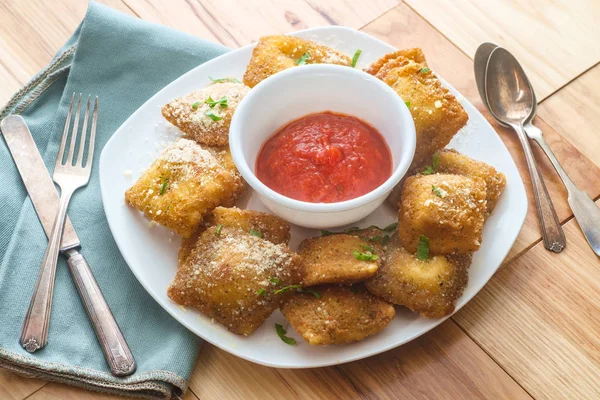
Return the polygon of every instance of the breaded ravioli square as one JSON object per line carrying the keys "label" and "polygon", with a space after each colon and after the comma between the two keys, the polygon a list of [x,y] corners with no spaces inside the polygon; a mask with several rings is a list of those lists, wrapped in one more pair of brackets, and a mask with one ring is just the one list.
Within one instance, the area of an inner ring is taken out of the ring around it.
{"label": "breaded ravioli square", "polygon": [[395,310],[392,305],[362,290],[355,290],[345,286],[324,286],[312,288],[319,294],[319,298],[309,293],[295,293],[283,303],[280,309],[282,313],[292,326],[309,344],[314,345],[346,344],[356,342],[381,332],[395,316]]}
{"label": "breaded ravioli square", "polygon": [[414,255],[395,243],[387,253],[385,258],[375,277],[366,281],[365,285],[370,293],[394,304],[405,306],[427,318],[439,318],[451,314],[454,310],[457,299],[461,296],[468,281],[468,269],[471,259],[470,254],[455,256],[434,256],[425,261],[421,261]]}
{"label": "breaded ravioli square", "polygon": [[251,59],[246,69],[243,80],[248,87],[252,88],[263,80],[276,73],[289,68],[305,64],[335,64],[349,66],[351,65],[351,59],[347,56],[335,50],[323,45],[318,44],[312,41],[293,36],[281,35],[274,35],[261,37],[253,50]]}
{"label": "breaded ravioli square", "polygon": [[251,210],[235,208],[216,207],[207,218],[207,224],[214,226],[221,226],[241,229],[244,232],[258,236],[275,244],[288,244],[290,237],[290,226],[286,221],[276,216],[267,213]]}
{"label": "breaded ravioli square", "polygon": [[446,174],[434,174],[409,177],[404,184],[401,197],[398,226],[400,242],[410,253],[416,253],[421,234],[429,239],[429,251],[434,254],[440,254],[465,253],[475,251],[480,247],[482,232],[486,210],[486,189],[485,182],[480,178]]}
{"label": "breaded ravioli square", "polygon": [[234,178],[234,182],[235,186],[231,200],[231,202],[226,202],[221,205],[229,207],[248,190],[248,185],[243,178],[237,169],[233,160],[229,146],[228,144],[224,146],[207,146],[203,147],[215,157],[221,166],[229,172]]}
{"label": "breaded ravioli square", "polygon": [[328,283],[342,283],[349,284],[367,279],[375,274],[381,262],[381,257],[376,253],[381,253],[381,248],[376,244],[366,242],[358,236],[347,234],[337,234],[306,239],[300,244],[298,251],[304,272],[303,286],[310,286]]}
{"label": "breaded ravioli square", "polygon": [[185,258],[180,258],[180,264],[176,276],[169,286],[167,293],[172,300],[179,304],[195,308],[224,326],[231,332],[242,335],[250,335],[279,307],[281,301],[286,295],[276,291],[282,287],[299,284],[301,276],[297,266],[297,256],[284,245],[277,245],[255,236],[250,235],[236,228],[222,227],[210,227],[200,235]]}
{"label": "breaded ravioli square", "polygon": [[205,214],[219,205],[231,201],[235,187],[235,179],[227,170],[223,169],[217,160],[207,151],[194,142],[186,139],[180,139],[165,149],[155,162],[151,165],[125,194],[126,203],[140,210],[150,219],[174,231],[184,237],[190,236],[200,225]]}
{"label": "breaded ravioli square", "polygon": [[453,149],[443,149],[438,154],[438,161],[437,172],[453,174],[465,176],[473,178],[475,177],[483,179],[486,185],[487,215],[491,214],[499,199],[506,185],[506,179],[505,175],[498,171],[492,166],[464,155]]}
{"label": "breaded ravioli square", "polygon": [[202,89],[197,90],[185,96],[172,100],[162,108],[162,115],[171,123],[183,131],[186,138],[192,139],[201,144],[212,146],[222,146],[228,144],[229,129],[232,117],[239,103],[250,89],[242,83],[233,81],[224,82],[215,82]]}

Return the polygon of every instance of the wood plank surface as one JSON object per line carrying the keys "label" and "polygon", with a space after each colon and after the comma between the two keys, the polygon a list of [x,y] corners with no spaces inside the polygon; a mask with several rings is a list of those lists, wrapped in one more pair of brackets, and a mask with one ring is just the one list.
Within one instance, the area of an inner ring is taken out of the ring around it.
{"label": "wood plank surface", "polygon": [[[131,399],[131,397],[110,395],[92,391],[57,383],[50,383],[26,399],[30,400],[124,400]],[[188,390],[183,399],[184,400],[200,400],[193,392]]]}
{"label": "wood plank surface", "polygon": [[25,398],[38,390],[46,384],[47,382],[43,380],[23,377],[4,369],[0,369],[0,399],[5,400],[20,400]]}
{"label": "wood plank surface", "polygon": [[[527,190],[529,207],[525,224],[508,256],[507,262],[542,239],[525,157],[518,139],[514,132],[497,124],[486,111],[479,96],[474,78],[472,61],[446,38],[409,7],[404,4],[395,8],[364,28],[363,31],[399,48],[422,47],[430,67],[457,89],[482,112],[498,133],[510,152],[520,172]],[[600,195],[600,179],[589,179],[590,176],[600,176],[600,169],[538,117],[534,122],[544,133],[546,139],[565,169],[576,183],[594,199]],[[532,147],[542,171],[549,192],[561,221],[568,219],[572,214],[567,202],[567,194],[561,181],[542,151],[532,141]]]}
{"label": "wood plank surface", "polygon": [[571,220],[565,226],[568,247],[559,255],[546,251],[540,243],[503,269],[485,286],[483,290],[453,318],[491,356],[536,399],[600,399],[600,393],[600,306],[600,261],[589,247],[575,221]]}
{"label": "wood plank surface", "polygon": [[542,102],[539,108],[539,115],[556,129],[561,135],[581,152],[598,165],[600,164],[600,65],[597,65],[549,98]]}
{"label": "wood plank surface", "polygon": [[441,1],[437,0],[405,0],[409,5],[468,55],[472,58],[478,46],[484,42],[489,41],[507,48],[517,57],[530,77],[539,99],[543,99],[600,61],[600,43],[597,39],[600,35],[600,9],[596,0],[574,0],[532,1],[509,0],[495,1],[467,0]]}

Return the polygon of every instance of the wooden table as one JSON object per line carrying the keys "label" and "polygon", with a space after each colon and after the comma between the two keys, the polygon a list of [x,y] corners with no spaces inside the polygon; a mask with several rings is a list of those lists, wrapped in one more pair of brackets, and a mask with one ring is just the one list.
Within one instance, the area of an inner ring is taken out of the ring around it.
{"label": "wooden table", "polygon": [[[502,269],[468,305],[438,328],[400,348],[364,360],[335,367],[307,370],[277,370],[252,364],[206,344],[198,360],[186,399],[289,399],[293,398],[488,399],[600,399],[600,261],[587,245],[568,206],[566,193],[543,153],[535,151],[569,243],[565,251],[556,255],[543,249],[524,156],[514,135],[494,124],[513,156],[529,191],[530,205],[526,222]],[[109,5],[124,12],[233,47],[244,45],[265,34],[282,33],[319,25],[339,24],[356,28],[399,47],[422,46],[431,66],[482,110],[472,71],[472,59],[478,44],[487,40],[510,48],[529,73],[541,102],[536,122],[574,181],[596,200],[600,197],[600,60],[600,4],[592,0],[537,0],[525,2],[516,0],[369,0],[254,0],[102,0]],[[4,102],[50,60],[84,16],[87,5],[85,0],[0,0],[0,104]],[[115,397],[93,393],[46,381],[23,378],[0,369],[0,399],[106,399]]]}

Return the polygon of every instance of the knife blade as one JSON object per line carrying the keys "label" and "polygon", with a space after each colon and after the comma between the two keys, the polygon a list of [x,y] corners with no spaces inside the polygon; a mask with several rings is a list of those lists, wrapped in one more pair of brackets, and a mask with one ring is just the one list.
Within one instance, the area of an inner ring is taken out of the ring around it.
{"label": "knife blade", "polygon": [[[136,369],[136,363],[125,339],[118,326],[85,258],[79,253],[80,241],[67,215],[60,251],[67,257],[67,261],[71,275],[84,306],[89,316],[111,372],[117,376],[124,376],[132,374]],[[12,115],[3,119],[0,123],[0,129],[19,172],[41,223],[47,236],[51,233],[58,209],[59,203],[59,197],[52,179],[47,170],[27,125],[24,119],[17,115]],[[38,348],[34,342],[30,348],[24,347],[28,351],[33,352]]]}

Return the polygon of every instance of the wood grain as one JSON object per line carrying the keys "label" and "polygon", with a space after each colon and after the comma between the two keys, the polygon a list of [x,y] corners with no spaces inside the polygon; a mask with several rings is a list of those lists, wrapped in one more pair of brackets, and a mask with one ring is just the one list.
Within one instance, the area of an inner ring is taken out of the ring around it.
{"label": "wood grain", "polygon": [[595,0],[520,1],[516,0],[491,1],[469,0],[441,1],[435,0],[405,0],[409,5],[468,55],[472,58],[478,46],[485,41],[493,42],[509,49],[519,60],[530,77],[539,99],[543,99],[595,64],[600,61],[600,43],[597,39],[600,35],[600,8]]}
{"label": "wood grain", "polygon": [[[90,391],[83,389],[57,383],[49,383],[40,390],[36,392],[31,396],[26,399],[31,400],[127,400],[132,398],[130,397],[110,395],[102,393]],[[199,400],[197,396],[192,392],[188,391],[182,400]]]}
{"label": "wood grain", "polygon": [[46,384],[46,381],[38,379],[28,378],[22,377],[6,370],[0,368],[0,399],[7,400],[20,400],[25,398],[41,388]]}
{"label": "wood grain", "polygon": [[598,129],[600,125],[600,65],[597,65],[540,104],[539,115],[550,124],[568,141],[595,163],[600,166],[600,133]]}
{"label": "wood grain", "polygon": [[[429,65],[477,107],[494,127],[509,150],[520,172],[528,193],[529,207],[525,224],[508,256],[507,262],[542,239],[524,153],[514,132],[497,124],[485,110],[478,93],[474,78],[472,61],[461,51],[439,32],[431,28],[431,25],[417,14],[409,6],[402,4],[362,29],[363,31],[399,48],[422,47]],[[594,198],[600,195],[600,179],[589,179],[590,175],[600,176],[600,169],[538,117],[534,123],[544,132],[546,139],[565,169],[571,176],[574,182]],[[536,158],[542,170],[548,189],[561,221],[568,219],[572,214],[567,202],[567,194],[562,183],[544,154],[536,145],[532,143]]]}
{"label": "wood grain", "polygon": [[371,1],[355,0],[330,0],[326,2],[314,0],[264,0],[248,2],[236,0],[174,0],[167,2],[159,0],[123,0],[143,19],[161,23],[206,39],[217,41],[227,46],[238,47],[255,41],[261,36],[269,34],[284,33],[316,26],[329,25],[342,25],[359,28],[381,15],[398,4],[398,0],[375,0]]}
{"label": "wood grain", "polygon": [[600,282],[597,278],[600,273],[600,261],[588,246],[575,221],[571,220],[565,226],[565,232],[569,245],[561,254],[547,252],[540,243],[499,272],[472,301],[471,300],[453,319],[536,399],[600,399],[600,338],[598,334],[600,330]]}

